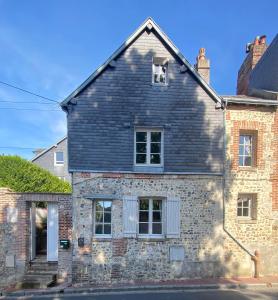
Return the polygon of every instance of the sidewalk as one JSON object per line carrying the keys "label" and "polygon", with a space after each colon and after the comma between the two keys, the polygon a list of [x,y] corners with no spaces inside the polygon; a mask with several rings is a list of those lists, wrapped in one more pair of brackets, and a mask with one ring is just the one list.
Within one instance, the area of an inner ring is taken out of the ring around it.
{"label": "sidewalk", "polygon": [[223,278],[213,279],[199,279],[177,280],[173,280],[161,282],[142,282],[144,281],[121,284],[115,284],[98,286],[77,284],[71,286],[61,285],[46,289],[42,289],[24,290],[16,291],[11,288],[4,290],[0,294],[0,299],[7,299],[9,298],[30,295],[49,295],[62,294],[66,295],[73,294],[82,294],[116,292],[148,291],[165,290],[187,290],[210,289],[255,289],[278,288],[278,276],[268,276],[270,277],[252,278],[235,278],[227,279]]}

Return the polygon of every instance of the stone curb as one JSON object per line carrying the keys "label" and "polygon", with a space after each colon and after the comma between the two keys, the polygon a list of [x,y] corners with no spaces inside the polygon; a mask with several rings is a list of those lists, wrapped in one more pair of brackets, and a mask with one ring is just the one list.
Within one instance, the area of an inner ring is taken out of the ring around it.
{"label": "stone curb", "polygon": [[168,291],[202,290],[209,290],[207,289],[216,290],[239,289],[243,290],[250,289],[275,288],[278,288],[278,283],[271,283],[270,285],[266,283],[242,283],[238,284],[229,283],[225,284],[199,284],[177,285],[154,285],[123,287],[85,288],[63,288],[59,289],[29,290],[25,290],[14,292],[8,292],[0,291],[0,299],[15,299],[22,296],[37,296],[58,295],[86,294],[109,293],[129,292],[152,291]]}

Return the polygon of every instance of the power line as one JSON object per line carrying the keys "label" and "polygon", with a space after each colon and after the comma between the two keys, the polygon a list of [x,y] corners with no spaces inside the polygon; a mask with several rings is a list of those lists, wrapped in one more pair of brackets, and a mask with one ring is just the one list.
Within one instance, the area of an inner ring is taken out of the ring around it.
{"label": "power line", "polygon": [[15,103],[30,104],[41,104],[54,105],[58,105],[55,103],[44,102],[32,101],[22,101],[6,100],[0,100],[1,103]]}
{"label": "power line", "polygon": [[59,103],[59,102],[50,98],[37,94],[22,88],[16,86],[2,81],[0,79],[0,83],[4,85],[8,86],[21,91],[41,98],[52,102]]}
{"label": "power line", "polygon": [[36,111],[58,111],[56,112],[60,111],[60,112],[63,110],[53,109],[39,109],[29,108],[31,109],[25,108],[21,108],[5,107],[0,107],[0,110],[6,109],[15,110],[21,110]]}
{"label": "power line", "polygon": [[11,146],[0,146],[0,149],[16,149],[31,150],[35,149],[37,148],[25,147]]}

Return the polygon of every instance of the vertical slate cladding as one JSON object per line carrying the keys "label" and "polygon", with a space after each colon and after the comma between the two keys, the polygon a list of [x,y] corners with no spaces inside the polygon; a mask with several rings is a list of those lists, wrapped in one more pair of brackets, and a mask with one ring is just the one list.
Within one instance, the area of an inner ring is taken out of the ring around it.
{"label": "vertical slate cladding", "polygon": [[[164,172],[221,172],[223,157],[223,111],[215,109],[215,103],[189,72],[181,73],[180,68],[181,63],[153,31],[145,31],[117,58],[115,67],[109,67],[76,97],[77,102],[68,116],[69,170],[114,171],[134,171],[134,127],[162,127],[164,131]],[[167,86],[152,86],[152,60],[154,56],[166,57],[169,61],[169,82]]]}

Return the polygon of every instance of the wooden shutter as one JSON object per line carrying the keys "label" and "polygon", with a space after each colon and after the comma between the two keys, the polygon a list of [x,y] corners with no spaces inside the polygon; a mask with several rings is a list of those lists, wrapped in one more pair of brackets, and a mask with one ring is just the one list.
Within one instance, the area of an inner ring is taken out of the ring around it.
{"label": "wooden shutter", "polygon": [[137,222],[138,208],[138,204],[137,197],[135,196],[125,196],[123,199],[123,232],[125,237],[136,237],[137,231]]}
{"label": "wooden shutter", "polygon": [[166,237],[171,238],[179,238],[180,236],[180,199],[176,198],[168,198],[166,204]]}

